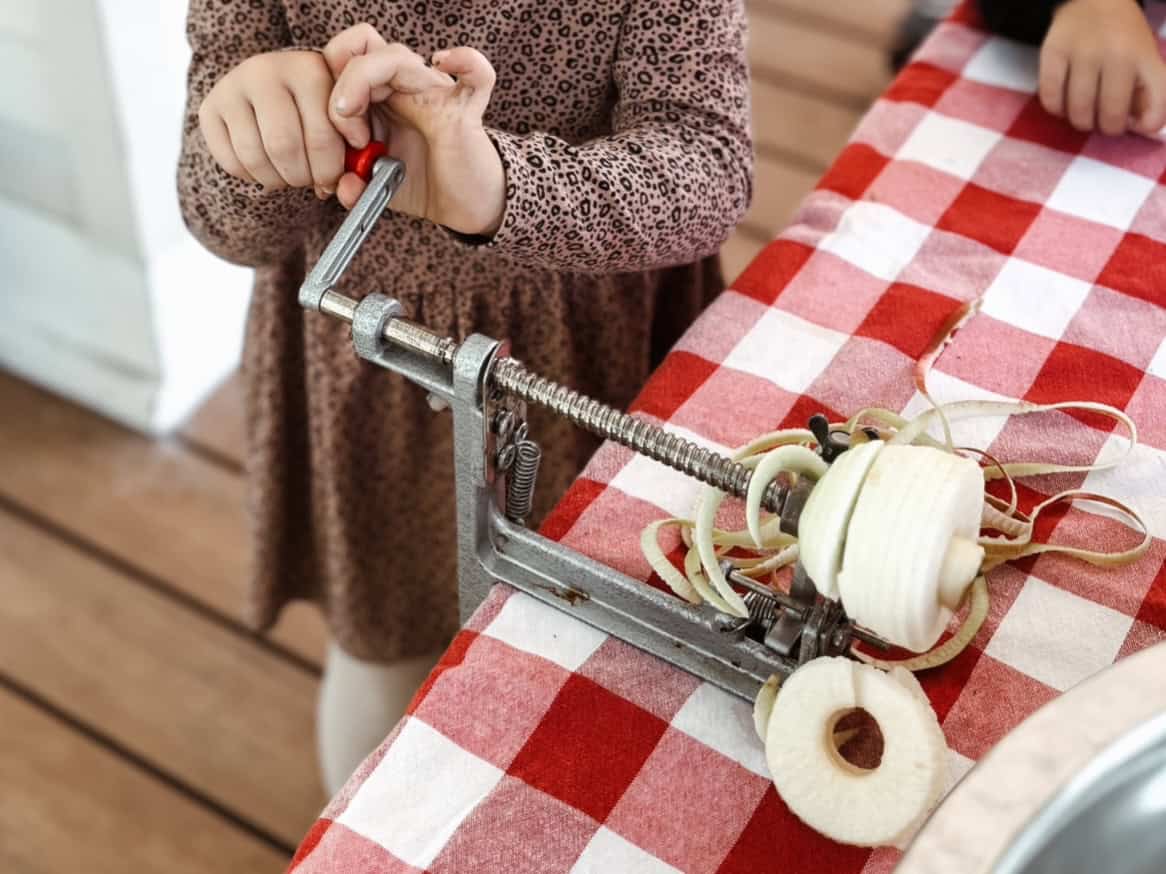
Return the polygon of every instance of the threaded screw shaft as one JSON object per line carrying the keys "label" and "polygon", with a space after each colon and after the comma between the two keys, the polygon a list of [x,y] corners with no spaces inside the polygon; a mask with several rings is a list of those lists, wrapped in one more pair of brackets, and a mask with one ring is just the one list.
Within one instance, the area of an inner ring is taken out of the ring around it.
{"label": "threaded screw shaft", "polygon": [[[491,374],[493,385],[528,402],[545,408],[598,436],[613,441],[732,495],[744,498],[753,471],[741,464],[644,420],[636,418],[530,371],[516,359],[505,358],[497,361]],[[780,512],[787,491],[776,480],[766,491],[763,505],[772,512]]]}

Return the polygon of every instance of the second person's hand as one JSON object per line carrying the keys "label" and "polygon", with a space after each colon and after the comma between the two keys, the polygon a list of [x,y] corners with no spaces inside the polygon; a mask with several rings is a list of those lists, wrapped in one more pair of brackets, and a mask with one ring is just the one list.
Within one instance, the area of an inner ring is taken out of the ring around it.
{"label": "second person's hand", "polygon": [[1156,37],[1135,0],[1070,0],[1058,8],[1042,48],[1040,61],[1039,94],[1042,105],[1051,114],[1064,117],[1079,131],[1099,130],[1114,136],[1130,130],[1147,135],[1156,134],[1166,123],[1166,66],[1161,58]]}

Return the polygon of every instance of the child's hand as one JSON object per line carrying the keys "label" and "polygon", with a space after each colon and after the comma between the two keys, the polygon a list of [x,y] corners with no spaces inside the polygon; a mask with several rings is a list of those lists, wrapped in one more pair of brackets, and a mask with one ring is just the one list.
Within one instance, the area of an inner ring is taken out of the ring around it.
{"label": "child's hand", "polygon": [[1166,124],[1166,67],[1159,53],[1158,43],[1135,0],[1070,0],[1058,9],[1041,51],[1039,92],[1042,105],[1052,114],[1067,118],[1077,130],[1088,131],[1098,127],[1103,133],[1117,135],[1130,130],[1149,135],[1156,133]]}
{"label": "child's hand", "polygon": [[[390,208],[433,221],[465,234],[490,235],[500,226],[505,204],[505,177],[500,158],[482,123],[495,80],[495,72],[485,57],[474,49],[463,47],[435,53],[433,60],[434,72],[445,79],[445,83],[420,92],[407,93],[398,87],[397,77],[401,64],[419,58],[404,46],[387,44],[370,26],[364,24],[338,35],[323,52],[336,81],[329,109],[331,121],[353,147],[363,147],[372,134],[386,138],[391,155],[406,163],[406,181],[394,197]],[[353,173],[341,178],[337,194],[343,205],[351,207],[365,186]]]}
{"label": "child's hand", "polygon": [[[305,51],[261,53],[242,62],[218,81],[199,107],[200,126],[210,153],[225,171],[246,181],[261,183],[267,190],[312,186],[322,198],[333,192],[344,169],[344,141],[328,117],[328,103],[333,85],[333,76],[320,53]],[[421,63],[403,73],[400,87],[416,91],[429,88],[444,78]]]}

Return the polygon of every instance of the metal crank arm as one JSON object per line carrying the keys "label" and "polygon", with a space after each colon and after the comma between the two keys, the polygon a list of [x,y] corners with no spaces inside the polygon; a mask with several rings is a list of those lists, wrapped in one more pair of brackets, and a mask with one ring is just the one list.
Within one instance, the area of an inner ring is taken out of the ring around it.
{"label": "metal crank arm", "polygon": [[346,158],[346,169],[356,173],[368,183],[366,188],[322,254],[300,289],[299,300],[301,306],[312,311],[322,311],[352,321],[354,302],[329,296],[405,178],[405,167],[402,162],[388,157],[385,144],[374,141],[358,152],[349,149]]}

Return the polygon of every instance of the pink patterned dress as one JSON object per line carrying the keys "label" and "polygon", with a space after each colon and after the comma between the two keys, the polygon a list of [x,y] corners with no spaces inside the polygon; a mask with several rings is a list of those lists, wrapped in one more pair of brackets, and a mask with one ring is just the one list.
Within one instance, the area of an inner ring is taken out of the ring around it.
{"label": "pink patterned dress", "polygon": [[[723,284],[715,254],[749,204],[753,176],[742,0],[466,0],[192,0],[187,28],[193,51],[178,189],[191,232],[213,253],[257,269],[244,359],[251,509],[255,527],[250,615],[257,627],[268,627],[288,600],[306,597],[320,604],[340,645],[358,658],[387,660],[439,649],[457,627],[450,417],[431,413],[421,390],[354,357],[346,326],[299,309],[296,289],[344,216],[336,202],[317,202],[311,190],[264,193],[223,173],[212,160],[197,127],[197,107],[216,81],[246,57],[287,47],[319,48],[349,25],[368,20],[389,42],[402,42],[423,55],[465,43],[485,52],[499,78],[486,119],[507,174],[507,206],[502,226],[491,242],[472,246],[439,226],[387,211],[339,289],[356,298],[375,291],[399,298],[412,318],[458,339],[474,331],[512,340],[514,354],[539,372],[619,406],[627,406],[658,359]],[[569,425],[534,415],[531,432],[545,448],[538,511],[546,511],[596,445]]]}

